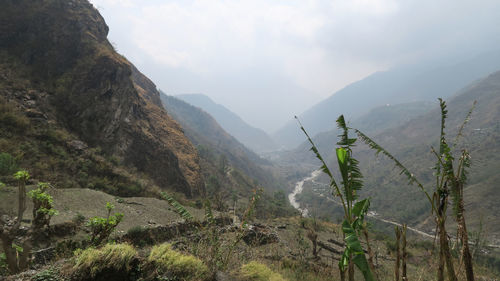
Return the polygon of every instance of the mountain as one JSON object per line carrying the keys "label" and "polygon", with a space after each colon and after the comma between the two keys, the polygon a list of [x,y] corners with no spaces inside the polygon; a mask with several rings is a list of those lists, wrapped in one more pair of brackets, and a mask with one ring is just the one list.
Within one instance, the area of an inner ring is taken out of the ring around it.
{"label": "mountain", "polygon": [[[498,172],[500,168],[500,121],[500,72],[495,72],[461,90],[447,101],[448,116],[446,124],[446,134],[451,144],[474,101],[478,101],[471,119],[466,126],[462,137],[455,150],[458,154],[462,148],[467,148],[471,156],[471,166],[465,191],[466,215],[470,231],[478,230],[479,224],[487,221],[489,238],[498,241],[500,237],[500,222],[496,213],[500,211],[497,201],[500,196],[496,182],[500,180]],[[408,186],[406,178],[399,173],[398,169],[394,169],[394,164],[382,156],[374,157],[374,151],[359,143],[353,156],[360,161],[360,167],[364,177],[365,186],[361,196],[373,198],[371,208],[384,217],[407,223],[432,231],[432,224],[429,220],[429,207],[425,197],[415,186]],[[393,154],[417,176],[430,191],[434,183],[433,169],[435,158],[430,151],[431,147],[439,147],[440,109],[435,107],[426,113],[400,125],[377,132],[367,133],[374,140]],[[335,167],[336,160],[331,148],[322,150],[323,155],[327,160],[331,167]],[[332,130],[330,135],[322,139],[323,143],[334,144],[337,140]],[[359,128],[353,123],[352,127]]]}
{"label": "mountain", "polygon": [[13,156],[21,167],[27,167],[35,178],[62,186],[89,187],[120,195],[136,195],[159,188],[173,190],[192,196],[203,188],[197,151],[190,141],[186,138],[179,124],[169,116],[162,106],[156,86],[125,58],[117,53],[107,39],[108,27],[96,9],[88,1],[3,1],[0,11],[0,81],[2,114],[0,151]]}
{"label": "mountain", "polygon": [[217,121],[226,131],[237,139],[246,146],[258,153],[272,151],[278,148],[273,139],[261,129],[255,128],[249,125],[237,115],[222,105],[216,103],[207,96],[200,94],[184,94],[175,96],[191,104],[204,110],[214,117]]}
{"label": "mountain", "polygon": [[201,109],[191,105],[176,97],[162,94],[161,99],[165,108],[173,118],[181,124],[186,135],[199,150],[208,149],[212,150],[217,155],[226,157],[230,165],[242,171],[246,174],[258,180],[265,185],[274,184],[272,176],[269,172],[263,170],[260,166],[271,166],[270,162],[261,158],[252,151],[247,148],[236,139],[225,131],[212,116]]}
{"label": "mountain", "polygon": [[[438,97],[447,98],[470,83],[500,68],[500,52],[491,52],[469,59],[458,62],[427,62],[376,73],[371,75],[366,78],[351,84],[307,110],[299,116],[302,123],[309,131],[312,136],[335,127],[335,120],[341,114],[354,118],[359,117],[375,107],[390,104],[395,104],[419,101],[435,101]],[[303,138],[295,120],[291,120],[282,128],[272,135],[277,142],[287,148],[294,148],[302,142]]]}

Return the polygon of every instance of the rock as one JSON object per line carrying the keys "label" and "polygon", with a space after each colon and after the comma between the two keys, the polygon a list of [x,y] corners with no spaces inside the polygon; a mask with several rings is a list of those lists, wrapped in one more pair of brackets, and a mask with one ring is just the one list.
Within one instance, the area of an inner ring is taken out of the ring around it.
{"label": "rock", "polygon": [[[25,112],[26,116],[30,118],[45,119],[46,121],[47,117],[47,116],[41,112],[37,110],[33,109],[27,109]],[[35,102],[33,101],[32,101],[33,103]]]}
{"label": "rock", "polygon": [[35,107],[36,105],[36,101],[32,100],[28,100],[27,102],[26,100],[26,105],[30,107]]}
{"label": "rock", "polygon": [[78,151],[82,151],[88,148],[88,146],[83,142],[79,140],[74,140],[70,141],[66,144],[72,149]]}
{"label": "rock", "polygon": [[279,236],[275,232],[271,230],[271,228],[259,225],[260,226],[253,226],[245,232],[245,233],[242,239],[244,240],[247,245],[253,245],[258,246],[273,243],[279,242]]}

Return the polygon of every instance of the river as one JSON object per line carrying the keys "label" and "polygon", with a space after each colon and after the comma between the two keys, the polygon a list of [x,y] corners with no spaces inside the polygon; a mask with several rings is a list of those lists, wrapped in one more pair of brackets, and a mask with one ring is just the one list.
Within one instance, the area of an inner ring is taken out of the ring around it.
{"label": "river", "polygon": [[308,217],[308,210],[305,208],[301,208],[299,202],[297,202],[296,197],[298,194],[302,193],[303,189],[303,186],[306,181],[310,181],[313,180],[320,175],[322,171],[320,170],[314,170],[310,175],[310,176],[303,179],[295,184],[295,187],[292,193],[290,193],[288,197],[290,202],[292,206],[301,212],[304,217]]}

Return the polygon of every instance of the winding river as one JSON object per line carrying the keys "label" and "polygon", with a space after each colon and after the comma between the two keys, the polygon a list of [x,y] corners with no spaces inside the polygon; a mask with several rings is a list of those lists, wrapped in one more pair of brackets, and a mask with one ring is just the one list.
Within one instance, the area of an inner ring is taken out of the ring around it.
{"label": "winding river", "polygon": [[321,170],[316,170],[311,173],[309,177],[304,178],[296,183],[293,192],[289,194],[288,198],[292,206],[301,212],[304,217],[308,217],[308,210],[305,208],[301,208],[299,202],[297,202],[296,197],[298,194],[302,193],[303,189],[303,186],[306,181],[310,181],[313,180],[321,174]]}

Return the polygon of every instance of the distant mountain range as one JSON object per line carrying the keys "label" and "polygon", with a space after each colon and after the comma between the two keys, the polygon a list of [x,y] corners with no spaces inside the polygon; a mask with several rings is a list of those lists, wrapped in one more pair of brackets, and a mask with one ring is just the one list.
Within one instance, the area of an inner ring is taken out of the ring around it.
{"label": "distant mountain range", "polygon": [[[437,107],[436,102],[413,102],[393,105],[386,105],[374,108],[362,116],[351,121],[349,116],[345,116],[349,126],[355,128],[359,129],[364,132],[371,135],[375,135],[388,129],[402,125],[415,118],[424,114]],[[318,164],[317,160],[314,155],[310,152],[310,143],[304,140],[297,148],[279,153],[280,162],[298,162],[312,164]],[[327,131],[316,134],[312,139],[322,154],[328,155],[334,151],[339,133],[336,129]],[[303,133],[302,138],[306,138]],[[309,134],[309,128],[306,128]]]}
{"label": "distant mountain range", "polygon": [[[357,82],[353,83],[312,107],[299,116],[301,121],[312,136],[320,132],[326,131],[335,127],[335,120],[340,114],[344,114],[352,120],[359,117],[375,107],[418,101],[434,101],[439,97],[447,98],[470,83],[500,68],[500,52],[493,52],[483,54],[472,59],[464,60],[460,62],[452,62],[444,63],[428,62],[394,69],[384,72],[379,72]],[[288,149],[293,148],[305,140],[295,120],[291,120],[287,124],[272,135],[276,142]]]}
{"label": "distant mountain range", "polygon": [[176,97],[190,104],[200,108],[209,113],[221,126],[225,130],[249,148],[258,153],[272,151],[278,148],[274,141],[267,133],[260,129],[253,127],[248,124],[237,115],[222,105],[216,103],[207,96],[202,94],[184,94],[178,95]]}

